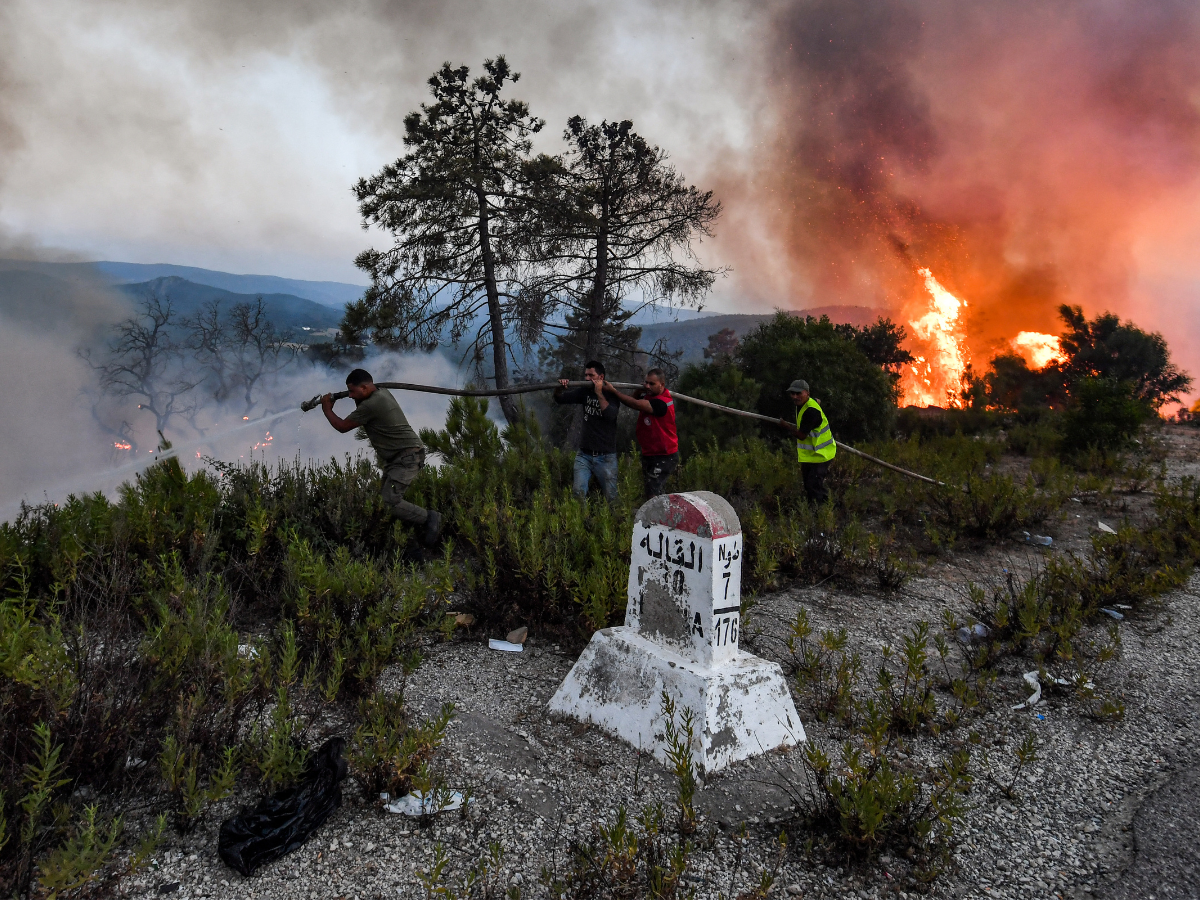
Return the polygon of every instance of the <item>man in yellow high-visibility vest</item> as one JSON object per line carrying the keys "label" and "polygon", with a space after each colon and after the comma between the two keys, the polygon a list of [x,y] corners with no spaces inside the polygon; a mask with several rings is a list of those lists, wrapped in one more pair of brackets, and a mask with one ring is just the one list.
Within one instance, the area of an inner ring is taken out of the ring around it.
{"label": "man in yellow high-visibility vest", "polygon": [[828,490],[825,483],[830,462],[836,454],[836,443],[831,431],[828,420],[819,404],[811,398],[809,385],[805,380],[797,379],[786,390],[797,409],[795,425],[781,419],[779,425],[796,437],[798,458],[806,495],[810,503],[823,504],[828,498]]}

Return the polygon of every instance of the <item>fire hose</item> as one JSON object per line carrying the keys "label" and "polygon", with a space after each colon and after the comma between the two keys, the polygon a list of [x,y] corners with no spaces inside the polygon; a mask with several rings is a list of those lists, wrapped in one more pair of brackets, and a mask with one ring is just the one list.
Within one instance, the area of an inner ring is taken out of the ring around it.
{"label": "fire hose", "polygon": [[[409,383],[389,382],[378,382],[375,386],[391,389],[456,396],[477,397],[492,397],[549,390],[561,387],[559,382],[524,384],[498,389],[459,389]],[[785,420],[729,407],[673,391],[671,395],[674,399],[733,415],[777,425],[791,425]],[[896,466],[841,442],[834,441],[838,449],[862,458],[872,463],[900,474],[939,487],[949,487],[946,483]],[[321,404],[321,394],[301,403],[301,409],[307,413]],[[621,389],[632,390],[642,389],[643,385],[610,381],[611,386]],[[330,395],[334,401],[350,396],[348,391],[341,391]],[[592,381],[568,382],[571,387],[592,386]]]}

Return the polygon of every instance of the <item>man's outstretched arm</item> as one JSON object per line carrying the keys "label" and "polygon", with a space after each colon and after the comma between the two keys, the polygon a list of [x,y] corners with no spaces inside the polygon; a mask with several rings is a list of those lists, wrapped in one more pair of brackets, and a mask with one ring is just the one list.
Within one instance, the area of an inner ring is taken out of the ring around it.
{"label": "man's outstretched arm", "polygon": [[321,399],[321,408],[327,419],[336,430],[342,433],[346,433],[357,429],[359,425],[349,420],[339,417],[333,410],[333,402],[331,394],[326,393]]}
{"label": "man's outstretched arm", "polygon": [[623,393],[605,381],[604,386],[605,391],[614,395],[621,404],[641,412],[653,414],[654,412],[649,400],[628,395]]}

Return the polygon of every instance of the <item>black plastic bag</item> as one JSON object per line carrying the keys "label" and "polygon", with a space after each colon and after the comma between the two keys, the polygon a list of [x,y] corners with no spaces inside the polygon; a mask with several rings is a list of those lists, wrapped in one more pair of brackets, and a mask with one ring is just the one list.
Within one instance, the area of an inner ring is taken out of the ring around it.
{"label": "black plastic bag", "polygon": [[347,775],[348,765],[343,756],[346,744],[345,738],[337,737],[328,740],[311,758],[300,783],[262,800],[252,809],[243,811],[222,823],[217,851],[225,864],[249,877],[256,869],[281,857],[301,846],[341,804],[341,783]]}

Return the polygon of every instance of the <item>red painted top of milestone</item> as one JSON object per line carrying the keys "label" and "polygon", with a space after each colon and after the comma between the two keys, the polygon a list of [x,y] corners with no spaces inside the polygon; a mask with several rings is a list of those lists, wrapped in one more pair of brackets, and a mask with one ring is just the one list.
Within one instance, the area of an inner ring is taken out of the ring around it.
{"label": "red painted top of milestone", "polygon": [[723,538],[741,533],[740,522],[736,513],[726,500],[715,493],[704,491],[662,495],[651,499],[640,508],[636,516],[637,521],[644,526],[660,525],[694,534],[703,538]]}

